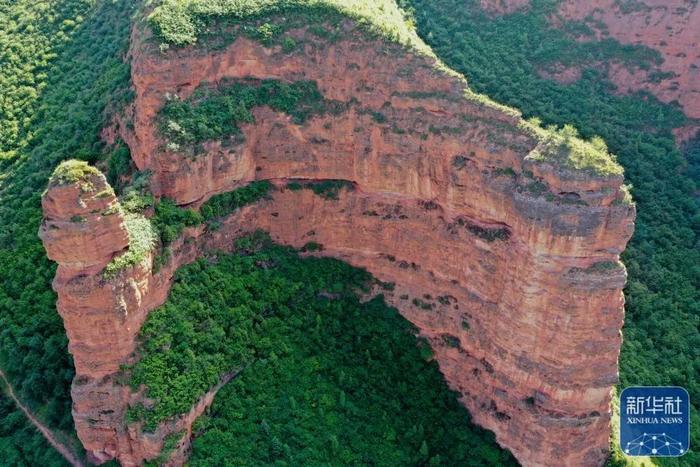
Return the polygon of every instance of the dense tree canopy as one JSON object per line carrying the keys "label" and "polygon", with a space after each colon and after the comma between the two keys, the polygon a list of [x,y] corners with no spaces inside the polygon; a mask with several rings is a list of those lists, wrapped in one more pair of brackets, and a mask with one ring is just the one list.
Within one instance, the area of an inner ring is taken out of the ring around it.
{"label": "dense tree canopy", "polygon": [[272,245],[263,233],[237,240],[238,253],[203,259],[180,270],[167,303],[150,314],[142,330],[142,358],[133,369],[133,385],[145,384],[156,403],[151,410],[140,407],[130,412],[132,419],[144,418],[148,425],[185,411],[226,372],[241,372],[220,391],[209,414],[196,422],[192,465],[268,465],[279,461],[287,465],[468,465],[514,465],[514,459],[496,445],[492,434],[471,424],[467,411],[458,403],[457,394],[448,389],[435,361],[429,359],[428,344],[415,338],[417,330],[379,297],[363,303],[357,295],[373,283],[368,273],[331,258],[300,258],[291,248]]}
{"label": "dense tree canopy", "polygon": [[53,449],[34,426],[30,424],[23,413],[16,408],[14,402],[0,392],[0,453],[3,466],[13,467],[34,466],[61,467],[69,465],[58,452]]}

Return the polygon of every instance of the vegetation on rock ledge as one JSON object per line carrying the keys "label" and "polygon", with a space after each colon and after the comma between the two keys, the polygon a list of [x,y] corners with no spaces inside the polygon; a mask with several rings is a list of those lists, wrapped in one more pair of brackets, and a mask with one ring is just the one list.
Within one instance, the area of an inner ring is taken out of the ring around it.
{"label": "vegetation on rock ledge", "polygon": [[268,196],[272,186],[268,180],[251,182],[247,185],[228,192],[215,195],[205,202],[198,211],[191,208],[185,208],[178,206],[170,199],[162,199],[155,206],[155,214],[150,220],[163,246],[166,246],[178,238],[186,227],[195,227],[207,222],[212,225],[219,219],[227,216],[244,206],[254,203]]}
{"label": "vegetation on rock ledge", "polygon": [[242,138],[239,124],[255,122],[251,110],[256,107],[265,106],[292,116],[295,123],[301,124],[313,115],[339,109],[339,104],[324,100],[314,81],[298,81],[289,84],[274,80],[264,80],[246,79],[233,81],[223,81],[217,87],[200,86],[190,98],[184,101],[172,96],[160,112],[161,132],[168,140],[168,149],[178,151],[184,147],[209,140],[222,139],[226,141],[229,137]]}
{"label": "vegetation on rock ledge", "polygon": [[200,211],[204,220],[209,221],[227,216],[242,207],[256,202],[268,197],[272,184],[268,181],[263,180],[252,182],[245,186],[232,191],[215,195],[203,204]]}
{"label": "vegetation on rock ledge", "polygon": [[124,224],[127,230],[129,241],[129,245],[127,250],[114,258],[105,268],[104,275],[105,279],[110,279],[114,277],[121,271],[125,269],[139,264],[145,260],[148,254],[155,245],[156,239],[156,233],[153,228],[149,219],[137,213],[125,213],[124,218]]}
{"label": "vegetation on rock ledge", "polygon": [[537,136],[540,142],[537,148],[528,155],[527,159],[535,161],[556,164],[566,169],[580,171],[600,176],[622,176],[624,172],[622,166],[617,163],[616,157],[610,154],[604,140],[596,136],[590,141],[585,141],[579,137],[579,133],[573,125],[566,124],[560,129],[552,125],[545,129],[540,126],[540,122],[537,118],[521,123],[521,127]]}
{"label": "vegetation on rock ledge", "polygon": [[337,200],[341,190],[354,190],[354,185],[351,181],[345,180],[327,179],[329,180],[314,181],[292,180],[287,183],[287,188],[293,191],[297,191],[303,189],[308,189],[313,191],[317,195],[328,200]]}
{"label": "vegetation on rock ledge", "polygon": [[76,183],[83,180],[91,175],[101,175],[100,171],[86,162],[81,160],[76,160],[72,159],[63,162],[57,166],[50,178],[50,183],[55,184],[67,184]]}

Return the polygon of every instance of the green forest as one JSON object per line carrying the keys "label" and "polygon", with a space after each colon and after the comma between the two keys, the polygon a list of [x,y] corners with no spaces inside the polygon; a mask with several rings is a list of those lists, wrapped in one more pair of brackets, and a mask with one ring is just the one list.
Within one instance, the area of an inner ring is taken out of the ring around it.
{"label": "green forest", "polygon": [[[629,276],[626,290],[626,319],[623,331],[624,341],[620,361],[621,386],[640,385],[678,385],[687,388],[694,408],[691,423],[691,448],[700,444],[700,207],[694,194],[698,189],[700,166],[700,137],[688,143],[684,150],[677,149],[671,130],[685,123],[685,117],[677,106],[662,103],[647,93],[628,96],[614,95],[614,85],[607,80],[601,62],[613,59],[632,65],[652,67],[660,58],[651,50],[640,47],[622,46],[613,41],[580,43],[563,30],[551,28],[547,20],[558,2],[550,0],[533,0],[529,10],[499,17],[489,16],[481,10],[476,0],[401,0],[401,4],[413,14],[420,35],[448,65],[466,76],[471,87],[503,103],[520,109],[526,118],[539,117],[546,124],[573,124],[585,138],[602,137],[624,168],[637,208],[636,231],[623,257]],[[567,85],[540,78],[538,70],[556,63],[574,63],[583,64],[582,79]],[[700,459],[698,452],[691,452],[677,460],[660,461],[670,465],[699,465]]]}
{"label": "green forest", "polygon": [[499,448],[490,432],[471,425],[468,412],[458,403],[457,394],[448,389],[426,342],[415,339],[416,329],[379,297],[362,303],[358,296],[373,284],[369,273],[330,258],[302,258],[291,248],[274,245],[263,232],[237,240],[236,253],[209,257],[179,269],[167,303],[150,314],[142,330],[142,359],[133,367],[132,385],[147,385],[149,396],[159,401],[150,411],[141,407],[131,412],[132,421],[142,417],[148,425],[189,409],[203,393],[218,382],[220,373],[237,372],[237,376],[220,391],[209,414],[197,420],[191,465],[517,465],[509,453]]}
{"label": "green forest", "polygon": [[2,453],[2,465],[10,467],[37,466],[36,465],[51,467],[61,467],[69,465],[61,455],[53,449],[39,432],[30,424],[25,416],[16,406],[14,402],[0,392],[0,441],[0,453]]}

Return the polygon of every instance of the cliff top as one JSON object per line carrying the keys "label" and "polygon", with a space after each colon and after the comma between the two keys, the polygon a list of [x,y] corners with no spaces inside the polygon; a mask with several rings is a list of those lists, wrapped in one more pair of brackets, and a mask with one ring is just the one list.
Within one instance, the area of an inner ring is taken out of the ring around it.
{"label": "cliff top", "polygon": [[[339,20],[345,18],[352,20],[361,29],[387,41],[401,45],[409,51],[430,58],[435,69],[450,75],[464,83],[463,99],[520,120],[520,128],[538,142],[537,147],[525,156],[531,161],[551,164],[570,173],[577,172],[587,177],[622,177],[623,170],[601,140],[588,142],[581,139],[573,128],[542,128],[537,121],[524,122],[519,111],[495,102],[487,96],[475,93],[468,86],[464,77],[442,63],[417,34],[410,18],[394,0],[221,0],[214,2],[203,0],[161,0],[148,16],[148,21],[156,36],[161,42],[161,52],[171,47],[203,46],[211,41],[214,49],[221,45],[217,41],[233,41],[239,33],[268,45],[277,44],[285,48],[285,40],[293,41],[284,34],[290,29],[307,27],[312,30],[314,24],[339,24]],[[343,31],[337,28],[316,28],[314,34],[334,42]]]}
{"label": "cliff top", "polygon": [[553,126],[542,128],[538,119],[532,119],[521,123],[521,128],[530,133],[538,140],[539,144],[526,158],[530,160],[554,164],[566,170],[582,172],[590,175],[609,176],[622,176],[624,172],[623,168],[617,161],[615,156],[609,153],[606,143],[601,137],[594,137],[590,142],[582,139],[574,126],[566,125],[560,129]]}
{"label": "cliff top", "polygon": [[235,22],[260,19],[269,16],[301,12],[308,13],[313,19],[326,20],[334,16],[344,16],[354,20],[360,25],[381,36],[433,55],[431,49],[425,45],[394,0],[222,0],[215,2],[204,0],[162,0],[148,18],[157,35],[166,43],[183,46],[194,44],[210,23],[222,17]]}
{"label": "cliff top", "polygon": [[57,166],[50,178],[50,182],[52,185],[56,185],[76,183],[87,179],[92,175],[96,175],[101,176],[101,172],[97,168],[90,166],[86,161],[70,159],[63,162]]}

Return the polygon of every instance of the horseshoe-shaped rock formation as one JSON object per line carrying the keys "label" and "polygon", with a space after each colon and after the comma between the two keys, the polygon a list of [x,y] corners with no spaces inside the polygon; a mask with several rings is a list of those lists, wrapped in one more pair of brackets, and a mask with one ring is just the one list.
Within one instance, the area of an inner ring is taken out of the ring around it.
{"label": "horseshoe-shaped rock formation", "polygon": [[[53,178],[43,199],[44,218],[41,235],[50,258],[59,264],[54,286],[77,369],[73,386],[74,416],[79,437],[94,460],[119,459],[123,465],[136,465],[157,455],[168,433],[190,432],[192,422],[212,399],[215,387],[192,411],[162,425],[152,435],[125,421],[125,410],[141,396],[119,382],[122,366],[138,358],[136,336],[148,312],[166,299],[173,271],[209,250],[230,249],[234,238],[257,229],[267,230],[276,241],[300,247],[310,241],[324,245],[321,254],[342,258],[397,286],[385,297],[430,340],[441,369],[477,423],[495,432],[498,441],[526,465],[594,465],[603,463],[609,446],[611,388],[616,382],[626,274],[618,259],[632,233],[635,212],[622,189],[622,172],[610,161],[607,170],[577,159],[577,149],[593,150],[573,137],[549,134],[521,120],[520,115],[471,94],[462,78],[437,67],[434,59],[367,35],[346,20],[341,37],[331,43],[302,28],[287,32],[298,46],[294,51],[242,37],[211,52],[193,46],[160,53],[143,26],[134,27],[130,54],[136,97],[120,128],[138,170],[150,170],[152,193],[195,208],[213,195],[238,188],[256,180],[271,180],[276,187],[268,198],[222,219],[219,229],[191,228],[171,245],[172,259],[155,273],[151,250],[113,275],[103,273],[113,259],[135,248],[126,244],[128,221],[101,175],[90,172],[71,178]],[[243,79],[314,82],[324,99],[340,103],[338,112],[320,112],[301,122],[266,105],[253,108],[254,121],[241,125],[242,138],[227,142],[209,139],[193,150],[171,145],[163,135],[161,109],[174,96],[186,103],[197,89],[228,86]],[[290,181],[347,180],[336,200],[316,196],[312,191],[289,189]],[[170,462],[181,463],[189,440],[184,436]]]}

